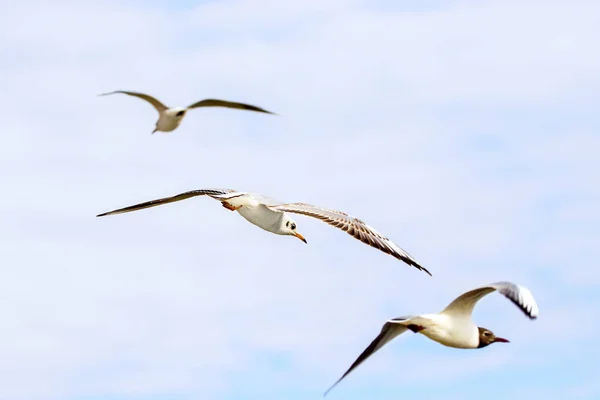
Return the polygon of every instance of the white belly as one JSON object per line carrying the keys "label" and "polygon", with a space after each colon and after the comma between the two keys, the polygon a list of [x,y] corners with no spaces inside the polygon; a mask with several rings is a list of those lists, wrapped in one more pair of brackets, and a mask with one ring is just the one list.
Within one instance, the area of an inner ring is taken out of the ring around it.
{"label": "white belly", "polygon": [[[282,234],[279,230],[281,223],[283,213],[270,210],[270,209],[254,200],[255,204],[247,204],[237,210],[241,216],[251,223],[267,231],[278,234]],[[235,205],[235,199],[228,200],[229,204]]]}
{"label": "white belly", "polygon": [[425,327],[420,333],[437,342],[448,347],[468,349],[478,348],[479,342],[479,334],[477,326],[470,320],[459,320],[451,319],[444,315],[434,314],[426,317],[433,322]]}
{"label": "white belly", "polygon": [[175,130],[180,124],[182,120],[182,118],[178,118],[166,115],[161,115],[156,125],[157,130],[165,132],[169,132]]}

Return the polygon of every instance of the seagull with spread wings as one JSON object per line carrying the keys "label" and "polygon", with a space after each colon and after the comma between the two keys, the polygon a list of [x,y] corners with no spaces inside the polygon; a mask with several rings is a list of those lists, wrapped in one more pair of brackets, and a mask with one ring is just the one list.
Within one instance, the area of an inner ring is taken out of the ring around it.
{"label": "seagull with spread wings", "polygon": [[192,109],[202,107],[223,107],[272,114],[274,113],[252,105],[241,103],[215,99],[205,99],[192,104],[187,107],[168,107],[155,98],[149,95],[141,93],[129,91],[115,91],[99,95],[102,96],[119,93],[140,98],[148,102],[156,109],[159,114],[159,118],[154,129],[153,134],[157,131],[170,132],[176,129],[181,123],[187,112]]}
{"label": "seagull with spread wings", "polygon": [[187,199],[192,197],[206,195],[222,203],[223,207],[232,211],[237,211],[240,215],[251,223],[269,232],[277,234],[294,236],[306,243],[305,239],[297,230],[297,226],[288,213],[299,214],[319,219],[350,234],[357,239],[431,275],[428,270],[423,267],[411,256],[390,240],[362,221],[343,212],[300,203],[279,204],[269,201],[266,197],[245,192],[241,192],[230,189],[201,189],[183,193],[173,196],[150,201],[100,214],[97,217],[129,212]]}
{"label": "seagull with spread wings", "polygon": [[449,347],[464,349],[478,349],[483,348],[493,343],[509,343],[507,339],[495,336],[493,332],[485,328],[479,327],[471,320],[472,312],[478,301],[488,294],[498,291],[516,305],[529,319],[537,319],[539,312],[538,306],[530,290],[525,287],[508,282],[497,282],[467,292],[459,296],[440,313],[400,317],[389,320],[384,324],[379,335],[372,342],[360,355],[343,375],[326,391],[324,396],[335,387],[338,383],[363,362],[386,344],[396,337],[409,330],[415,333],[421,333],[430,339]]}

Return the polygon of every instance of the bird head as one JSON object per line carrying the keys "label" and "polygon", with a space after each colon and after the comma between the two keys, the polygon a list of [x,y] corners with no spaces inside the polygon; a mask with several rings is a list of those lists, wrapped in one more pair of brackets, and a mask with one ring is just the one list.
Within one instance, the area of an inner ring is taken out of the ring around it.
{"label": "bird head", "polygon": [[499,337],[495,336],[494,333],[487,329],[486,328],[478,327],[479,333],[479,344],[478,348],[482,348],[487,346],[493,343],[499,342],[504,343],[509,343],[509,340]]}
{"label": "bird head", "polygon": [[294,236],[301,240],[305,243],[307,243],[306,239],[299,233],[297,231],[297,227],[295,222],[290,218],[286,215],[284,213],[284,217],[282,222],[282,226],[283,234],[285,235],[289,235]]}

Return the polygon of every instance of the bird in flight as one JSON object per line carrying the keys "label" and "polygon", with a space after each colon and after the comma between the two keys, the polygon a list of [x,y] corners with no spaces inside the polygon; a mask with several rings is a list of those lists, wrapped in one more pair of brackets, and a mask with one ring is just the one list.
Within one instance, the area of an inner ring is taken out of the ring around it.
{"label": "bird in flight", "polygon": [[497,291],[506,297],[518,307],[527,316],[531,319],[537,319],[539,312],[538,306],[530,290],[525,287],[508,282],[497,282],[467,292],[459,296],[442,311],[434,314],[425,314],[417,316],[407,316],[390,319],[383,326],[380,333],[372,342],[359,356],[345,373],[325,392],[324,396],[351,372],[363,362],[390,341],[408,330],[425,335],[430,339],[449,347],[464,349],[481,349],[493,343],[508,343],[508,340],[497,336],[490,330],[476,325],[472,320],[472,312],[477,302],[488,294]]}
{"label": "bird in flight", "polygon": [[271,233],[294,236],[306,243],[306,239],[297,231],[297,225],[288,214],[299,214],[319,219],[350,234],[357,239],[431,275],[429,271],[423,267],[411,256],[390,240],[362,221],[343,212],[319,207],[303,203],[296,203],[280,204],[271,200],[264,196],[228,189],[201,189],[183,193],[170,197],[153,200],[100,214],[96,217],[125,213],[187,199],[192,197],[206,195],[221,202],[222,206],[231,211],[236,211],[249,222]]}
{"label": "bird in flight", "polygon": [[168,107],[155,98],[149,95],[141,93],[129,91],[115,91],[101,94],[99,96],[104,96],[119,93],[140,98],[150,103],[156,109],[159,114],[159,118],[152,133],[159,131],[164,132],[170,132],[176,129],[181,123],[187,112],[192,109],[202,107],[223,107],[271,114],[275,115],[274,113],[252,105],[241,103],[215,99],[208,99],[202,100],[185,107]]}

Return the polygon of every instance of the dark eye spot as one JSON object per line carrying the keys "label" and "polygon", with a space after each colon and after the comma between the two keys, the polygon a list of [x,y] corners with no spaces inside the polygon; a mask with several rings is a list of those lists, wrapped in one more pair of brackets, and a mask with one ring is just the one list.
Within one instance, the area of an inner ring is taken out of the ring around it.
{"label": "dark eye spot", "polygon": [[490,336],[490,332],[484,332],[483,335],[486,336]]}
{"label": "dark eye spot", "polygon": [[294,223],[292,223],[291,228],[293,230],[297,229],[296,228],[296,224]]}
{"label": "dark eye spot", "polygon": [[286,227],[289,227],[289,221],[286,222]]}

